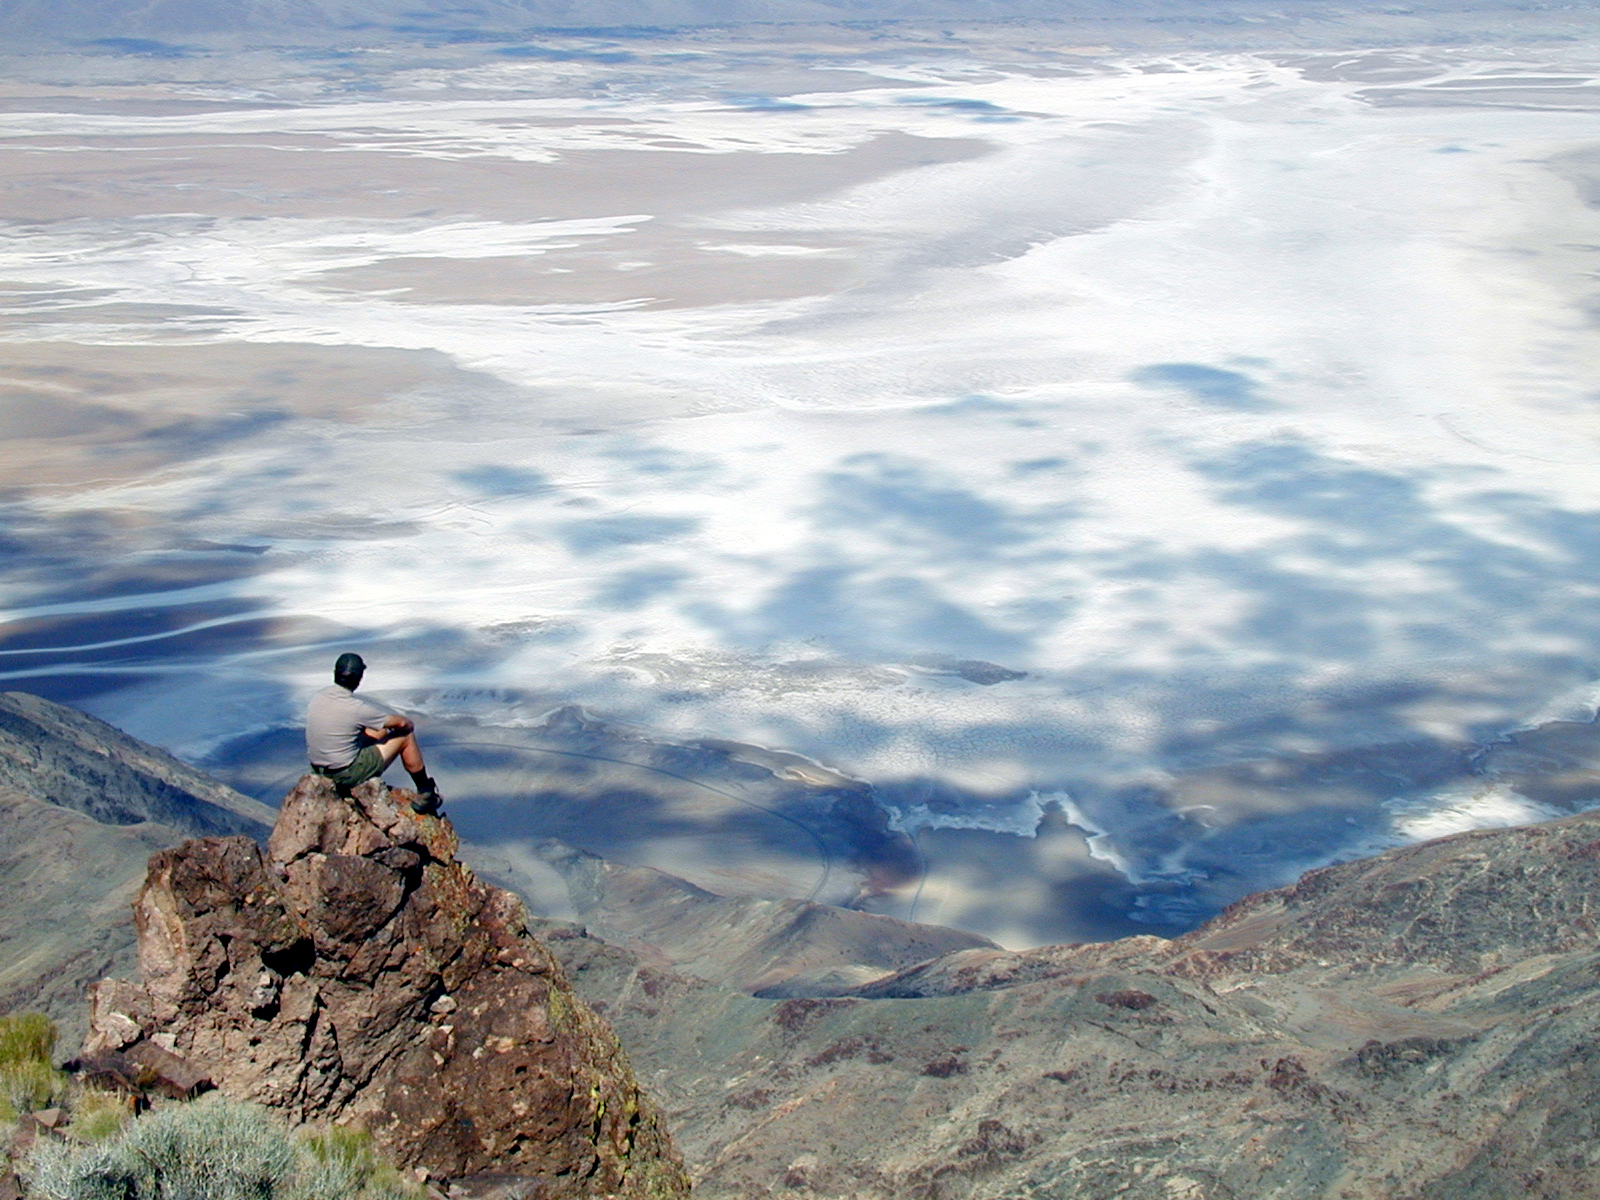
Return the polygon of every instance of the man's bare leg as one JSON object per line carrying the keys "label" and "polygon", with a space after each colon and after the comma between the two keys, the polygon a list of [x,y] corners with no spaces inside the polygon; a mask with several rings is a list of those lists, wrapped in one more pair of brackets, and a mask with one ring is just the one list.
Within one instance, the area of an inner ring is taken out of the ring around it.
{"label": "man's bare leg", "polygon": [[427,773],[422,753],[414,731],[403,735],[390,737],[376,745],[386,767],[398,757],[407,771],[414,775]]}
{"label": "man's bare leg", "polygon": [[413,804],[413,808],[420,813],[437,812],[439,804],[437,790],[434,782],[428,774],[418,740],[414,728],[402,734],[392,733],[376,745],[386,769],[398,757],[412,779],[418,794],[418,801]]}

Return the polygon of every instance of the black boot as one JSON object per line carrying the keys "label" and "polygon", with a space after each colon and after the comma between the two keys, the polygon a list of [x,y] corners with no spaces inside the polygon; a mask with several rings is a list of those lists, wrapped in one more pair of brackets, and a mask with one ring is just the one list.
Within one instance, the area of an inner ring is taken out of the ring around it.
{"label": "black boot", "polygon": [[413,811],[419,815],[436,815],[442,810],[442,801],[435,782],[425,771],[411,773],[417,794],[411,805]]}
{"label": "black boot", "polygon": [[412,811],[419,815],[436,816],[442,814],[442,799],[436,791],[431,791],[418,794],[411,804]]}

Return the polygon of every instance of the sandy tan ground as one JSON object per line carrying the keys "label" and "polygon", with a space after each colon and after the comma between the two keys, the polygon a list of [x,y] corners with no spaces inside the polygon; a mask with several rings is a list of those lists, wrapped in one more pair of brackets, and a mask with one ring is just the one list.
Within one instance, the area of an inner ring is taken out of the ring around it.
{"label": "sandy tan ground", "polygon": [[635,302],[649,308],[671,308],[784,299],[842,291],[861,279],[862,267],[851,245],[838,239],[784,237],[767,240],[703,230],[647,224],[621,237],[574,239],[574,243],[542,255],[480,259],[402,258],[322,274],[323,290],[387,293],[388,300],[419,303],[545,304]]}
{"label": "sandy tan ground", "polygon": [[425,351],[297,344],[137,345],[85,345],[68,342],[0,344],[0,475],[8,487],[83,485],[129,479],[193,457],[198,442],[215,444],[289,415],[327,419],[361,419],[398,393],[464,376],[443,355]]}
{"label": "sandy tan ground", "polygon": [[525,221],[639,214],[664,216],[802,201],[915,166],[971,159],[990,152],[990,143],[971,138],[931,139],[894,132],[838,154],[750,153],[709,154],[652,150],[580,150],[548,163],[492,157],[442,158],[361,148],[358,140],[283,134],[160,136],[132,138],[53,137],[0,140],[0,218],[27,220],[124,217],[160,213],[348,219],[418,217]]}
{"label": "sandy tan ground", "polygon": [[[220,217],[530,221],[640,214],[652,216],[623,235],[562,239],[541,253],[485,259],[403,257],[323,274],[315,284],[338,293],[379,293],[400,302],[514,304],[634,302],[654,307],[741,303],[839,291],[858,281],[860,246],[833,237],[769,237],[720,231],[697,223],[716,211],[809,200],[911,167],[974,158],[993,149],[985,140],[884,135],[842,154],[684,153],[657,150],[577,151],[548,164],[491,157],[452,159],[367,148],[359,130],[327,136],[275,134],[19,138],[0,142],[0,220],[101,220],[178,213]],[[10,487],[82,485],[129,479],[186,460],[201,446],[242,436],[289,416],[355,419],[409,391],[459,375],[441,355],[383,348],[191,343],[207,335],[206,308],[122,304],[113,293],[66,295],[33,284],[0,282],[8,344],[0,345],[0,473]],[[161,115],[270,107],[100,89],[86,96],[36,95],[10,88],[0,104],[13,111],[92,111]],[[62,322],[138,326],[137,337],[166,345],[93,345],[27,339],[66,335]],[[875,82],[854,72],[804,82],[840,90]],[[517,123],[633,125],[612,117],[527,119]]]}

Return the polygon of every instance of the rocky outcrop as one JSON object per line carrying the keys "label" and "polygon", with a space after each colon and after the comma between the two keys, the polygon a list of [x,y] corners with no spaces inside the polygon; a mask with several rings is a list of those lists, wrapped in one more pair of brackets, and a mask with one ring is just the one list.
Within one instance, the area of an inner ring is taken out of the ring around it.
{"label": "rocky outcrop", "polygon": [[325,780],[308,775],[286,800],[266,853],[246,837],[206,838],[155,854],[135,907],[142,983],[108,980],[95,987],[87,1056],[161,1046],[234,1097],[271,1105],[295,1120],[362,1124],[398,1162],[441,1178],[522,1177],[540,1197],[670,1197],[687,1195],[687,1181],[655,1109],[641,1093],[609,1028],[574,995],[558,963],[526,930],[520,900],[480,881],[456,859],[457,841],[448,820],[410,815],[406,794],[369,782],[344,801]]}

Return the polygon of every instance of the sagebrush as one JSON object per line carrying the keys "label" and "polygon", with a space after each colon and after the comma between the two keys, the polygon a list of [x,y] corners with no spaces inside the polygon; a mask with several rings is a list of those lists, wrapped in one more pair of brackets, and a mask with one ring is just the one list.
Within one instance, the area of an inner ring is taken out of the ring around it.
{"label": "sagebrush", "polygon": [[26,1170],[30,1200],[418,1200],[424,1191],[382,1161],[365,1132],[341,1129],[319,1134],[296,1134],[266,1109],[213,1095],[190,1103],[170,1103],[133,1119],[117,1137],[89,1146],[54,1143],[39,1146],[31,1157]]}

